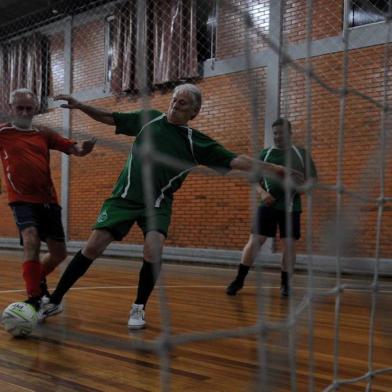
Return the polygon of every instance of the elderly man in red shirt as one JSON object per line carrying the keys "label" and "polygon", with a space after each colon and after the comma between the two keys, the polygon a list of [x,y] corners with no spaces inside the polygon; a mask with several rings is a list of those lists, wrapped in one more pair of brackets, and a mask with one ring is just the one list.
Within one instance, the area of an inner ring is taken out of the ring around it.
{"label": "elderly man in red shirt", "polygon": [[[0,124],[0,156],[3,164],[5,183],[8,193],[9,204],[13,212],[16,224],[19,230],[24,250],[23,275],[28,297],[27,302],[32,304],[38,311],[41,297],[47,293],[46,281],[45,277],[59,265],[66,257],[65,237],[61,217],[61,209],[51,177],[50,166],[50,153],[51,149],[78,156],[85,156],[94,149],[95,139],[82,142],[80,146],[74,141],[63,137],[56,132],[46,127],[34,127],[32,123],[34,115],[37,113],[38,103],[36,95],[28,89],[18,89],[11,93],[10,102],[12,117],[12,123]],[[46,241],[49,252],[43,257],[42,264],[39,257],[41,241]]]}

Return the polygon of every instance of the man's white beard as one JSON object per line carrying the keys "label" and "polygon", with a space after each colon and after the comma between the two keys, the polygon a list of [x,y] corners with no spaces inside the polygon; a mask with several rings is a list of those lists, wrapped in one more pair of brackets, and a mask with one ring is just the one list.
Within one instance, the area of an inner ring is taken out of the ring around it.
{"label": "man's white beard", "polygon": [[14,124],[17,128],[26,129],[31,129],[32,125],[32,119],[30,118],[25,118],[21,117],[23,118],[14,118],[13,121],[13,126]]}

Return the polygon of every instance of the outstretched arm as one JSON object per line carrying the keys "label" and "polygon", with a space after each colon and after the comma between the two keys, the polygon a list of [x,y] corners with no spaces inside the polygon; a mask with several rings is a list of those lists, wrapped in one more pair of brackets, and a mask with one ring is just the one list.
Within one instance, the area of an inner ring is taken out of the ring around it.
{"label": "outstretched arm", "polygon": [[69,155],[70,154],[77,156],[82,157],[90,153],[93,149],[97,140],[96,138],[91,138],[93,139],[83,141],[79,147],[76,143],[73,145],[69,151]]}
{"label": "outstretched arm", "polygon": [[248,172],[256,171],[256,173],[259,177],[262,175],[274,177],[283,177],[286,175],[291,175],[294,181],[298,184],[303,184],[304,180],[304,176],[301,172],[294,170],[288,170],[282,166],[253,159],[246,155],[239,155],[231,161],[231,168],[234,170],[238,170]]}
{"label": "outstretched arm", "polygon": [[78,109],[82,111],[95,120],[109,125],[115,125],[114,119],[112,113],[103,109],[96,108],[82,103],[71,96],[62,94],[63,95],[58,95],[53,99],[58,100],[63,100],[68,102],[59,106],[63,108],[72,109]]}
{"label": "outstretched arm", "polygon": [[251,172],[252,170],[256,170],[259,174],[264,173],[271,174],[274,176],[284,177],[285,171],[283,167],[278,165],[273,164],[264,162],[259,160],[255,160],[246,155],[239,155],[231,161],[231,168],[234,170],[238,170],[247,172]]}

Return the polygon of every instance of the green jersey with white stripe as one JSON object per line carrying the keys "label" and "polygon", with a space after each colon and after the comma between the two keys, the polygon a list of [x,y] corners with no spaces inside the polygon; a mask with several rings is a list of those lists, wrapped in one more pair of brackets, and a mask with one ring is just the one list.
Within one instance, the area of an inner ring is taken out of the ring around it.
{"label": "green jersey with white stripe", "polygon": [[[286,154],[290,153],[291,168],[304,173],[306,179],[311,178],[317,178],[317,172],[313,161],[305,149],[292,145],[289,151],[279,149],[272,147],[262,150],[260,154],[260,158],[262,161],[284,166],[286,166]],[[285,190],[280,182],[264,178],[261,184],[265,190],[273,196],[276,200],[274,204],[270,207],[285,211],[286,209]],[[301,198],[299,194],[294,191],[290,198],[290,202],[288,207],[289,211],[302,211]],[[310,173],[306,173],[307,161],[310,158]],[[260,205],[264,205],[262,201]]]}
{"label": "green jersey with white stripe", "polygon": [[145,204],[143,177],[142,149],[146,147],[146,141],[150,140],[152,149],[151,174],[151,190],[155,207],[160,208],[163,202],[171,202],[175,191],[179,189],[192,168],[198,165],[204,165],[224,174],[230,170],[230,163],[237,155],[227,150],[217,142],[204,134],[187,126],[180,126],[169,123],[165,114],[155,110],[143,110],[129,113],[113,113],[117,134],[123,134],[136,137],[124,167],[113,190],[112,197],[125,199],[141,205]]}

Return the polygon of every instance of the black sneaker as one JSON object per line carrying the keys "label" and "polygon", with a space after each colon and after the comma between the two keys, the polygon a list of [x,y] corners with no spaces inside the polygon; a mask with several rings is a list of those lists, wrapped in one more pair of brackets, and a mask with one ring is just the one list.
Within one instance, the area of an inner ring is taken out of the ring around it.
{"label": "black sneaker", "polygon": [[289,273],[285,271],[281,271],[281,283],[280,290],[281,296],[286,297],[288,297],[290,294],[290,277]]}
{"label": "black sneaker", "polygon": [[243,281],[240,281],[236,279],[226,288],[226,291],[227,295],[234,296],[243,286]]}
{"label": "black sneaker", "polygon": [[286,297],[288,297],[290,294],[290,289],[288,283],[286,283],[281,285],[280,290],[281,296]]}

